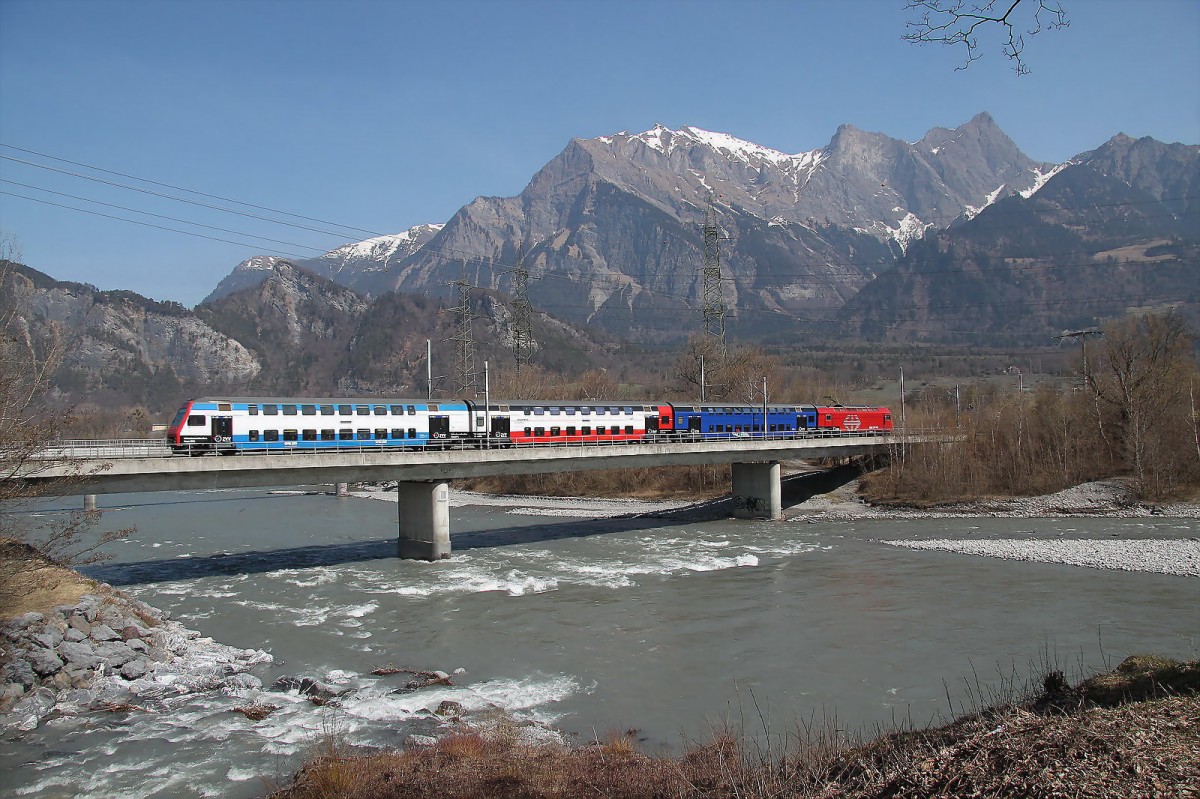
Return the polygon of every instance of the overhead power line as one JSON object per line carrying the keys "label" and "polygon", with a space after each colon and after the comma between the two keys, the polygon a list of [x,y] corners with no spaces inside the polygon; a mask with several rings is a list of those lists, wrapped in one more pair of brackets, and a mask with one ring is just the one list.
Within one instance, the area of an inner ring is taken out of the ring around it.
{"label": "overhead power line", "polygon": [[387,235],[378,232],[289,212],[218,195],[211,194],[150,179],[131,175],[116,171],[0,142],[1,147],[49,159],[61,163],[65,163],[95,171],[187,193],[244,206],[321,224],[334,226],[349,231],[356,231],[374,236]]}
{"label": "overhead power line", "polygon": [[[30,197],[5,190],[0,190],[0,194],[11,196],[42,204],[63,208],[83,213],[115,220],[204,239],[246,247],[259,247],[255,243],[230,240],[189,231],[164,226],[142,221],[129,219],[86,209],[78,208],[46,200]],[[286,257],[302,258],[307,257],[294,253],[276,252],[272,254],[282,255]]]}
{"label": "overhead power line", "polygon": [[[19,186],[93,204],[166,220],[231,234],[253,238],[272,243],[312,250],[319,253],[326,251],[322,248],[318,248],[291,242],[273,239],[256,234],[223,228],[178,218],[105,202],[6,179],[0,177],[0,183]],[[135,220],[123,220],[132,222]],[[71,206],[60,206],[68,208]],[[13,194],[12,196],[22,196]]]}

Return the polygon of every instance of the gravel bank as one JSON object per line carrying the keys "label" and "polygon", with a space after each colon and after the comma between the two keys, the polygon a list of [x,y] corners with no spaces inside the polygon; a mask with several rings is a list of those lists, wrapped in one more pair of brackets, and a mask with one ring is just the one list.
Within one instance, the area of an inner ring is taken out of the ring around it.
{"label": "gravel bank", "polygon": [[1027,539],[969,540],[935,539],[919,541],[888,540],[885,544],[917,550],[937,550],[1012,560],[1061,564],[1113,570],[1146,572],[1196,577],[1200,575],[1200,539],[1178,540],[1111,540],[1061,540]]}

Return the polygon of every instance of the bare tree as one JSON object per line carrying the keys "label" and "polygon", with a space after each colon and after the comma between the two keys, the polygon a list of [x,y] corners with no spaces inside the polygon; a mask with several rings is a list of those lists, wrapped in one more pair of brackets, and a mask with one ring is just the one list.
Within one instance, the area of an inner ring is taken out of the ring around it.
{"label": "bare tree", "polygon": [[1179,453],[1179,428],[1191,413],[1187,388],[1196,367],[1192,352],[1192,338],[1182,317],[1173,312],[1120,319],[1104,328],[1104,345],[1097,367],[1090,370],[1089,380],[1097,396],[1116,416],[1116,430],[1125,464],[1132,472],[1141,493],[1162,496],[1178,482]]}
{"label": "bare tree", "polygon": [[[966,58],[959,70],[965,69],[982,56],[980,38],[982,34],[996,30],[1003,39],[1002,51],[1013,62],[1016,75],[1028,74],[1030,70],[1024,60],[1025,35],[1033,36],[1046,30],[1068,27],[1070,23],[1061,4],[1052,0],[978,0],[972,3],[965,0],[909,0],[905,9],[916,13],[917,18],[905,23],[910,32],[903,36],[903,40],[916,44],[936,44],[965,48]],[[1031,25],[1022,31],[1017,25]]]}
{"label": "bare tree", "polygon": [[[50,407],[46,401],[53,376],[67,350],[60,330],[52,325],[37,331],[23,300],[28,281],[11,261],[0,264],[0,536],[20,539],[38,548],[51,559],[61,563],[79,565],[103,559],[98,550],[106,544],[129,534],[129,530],[95,532],[100,514],[79,510],[44,516],[48,521],[34,528],[16,512],[31,502],[52,497],[86,493],[87,471],[69,457],[55,454],[54,444],[70,421],[70,409]],[[39,480],[52,467],[65,467],[68,476]]]}

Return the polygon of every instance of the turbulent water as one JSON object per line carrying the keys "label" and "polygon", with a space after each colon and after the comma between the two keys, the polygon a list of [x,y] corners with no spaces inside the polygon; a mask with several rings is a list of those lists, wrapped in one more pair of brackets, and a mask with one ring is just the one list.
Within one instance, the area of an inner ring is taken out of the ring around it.
{"label": "turbulent water", "polygon": [[[812,719],[853,731],[899,720],[924,725],[1048,662],[1070,673],[1112,665],[1134,651],[1195,658],[1200,636],[1200,581],[1192,577],[1007,560],[890,545],[884,542],[938,540],[1190,540],[1200,536],[1200,521],[1173,519],[1018,519],[717,521],[697,523],[648,518],[573,518],[598,509],[497,505],[458,496],[451,515],[454,557],[437,563],[396,560],[396,506],[389,502],[306,493],[245,490],[100,497],[107,527],[137,526],[136,535],[114,547],[115,561],[90,571],[225,644],[268,649],[277,661],[257,673],[267,685],[281,675],[312,677],[349,690],[338,708],[318,707],[293,693],[267,691],[251,696],[211,694],[183,698],[167,712],[58,715],[31,733],[7,736],[0,751],[0,793],[16,796],[259,796],[286,780],[308,754],[330,742],[399,746],[407,735],[436,730],[428,711],[450,698],[474,713],[498,706],[523,719],[552,724],[582,741],[635,727],[650,750],[675,749],[726,724],[776,740]],[[454,672],[453,685],[397,694],[409,675],[371,676],[371,670],[387,665]],[[252,700],[280,708],[257,723],[231,710]]]}

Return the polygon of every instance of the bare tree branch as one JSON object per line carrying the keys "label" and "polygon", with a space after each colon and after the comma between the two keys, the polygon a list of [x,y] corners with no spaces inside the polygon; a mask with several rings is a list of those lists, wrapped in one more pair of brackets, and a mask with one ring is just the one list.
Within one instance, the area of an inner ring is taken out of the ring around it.
{"label": "bare tree branch", "polygon": [[[981,56],[980,34],[998,27],[1003,37],[1002,51],[1014,64],[1015,73],[1019,76],[1031,72],[1024,60],[1025,35],[1035,35],[1045,30],[1069,27],[1070,22],[1062,5],[1052,0],[990,0],[971,2],[964,0],[909,0],[904,8],[917,13],[917,18],[905,24],[910,31],[901,38],[915,44],[938,44],[965,48],[967,58],[957,70],[964,70]],[[1018,28],[1017,17],[1030,8],[1035,3],[1029,22],[1031,26],[1022,33]]]}

